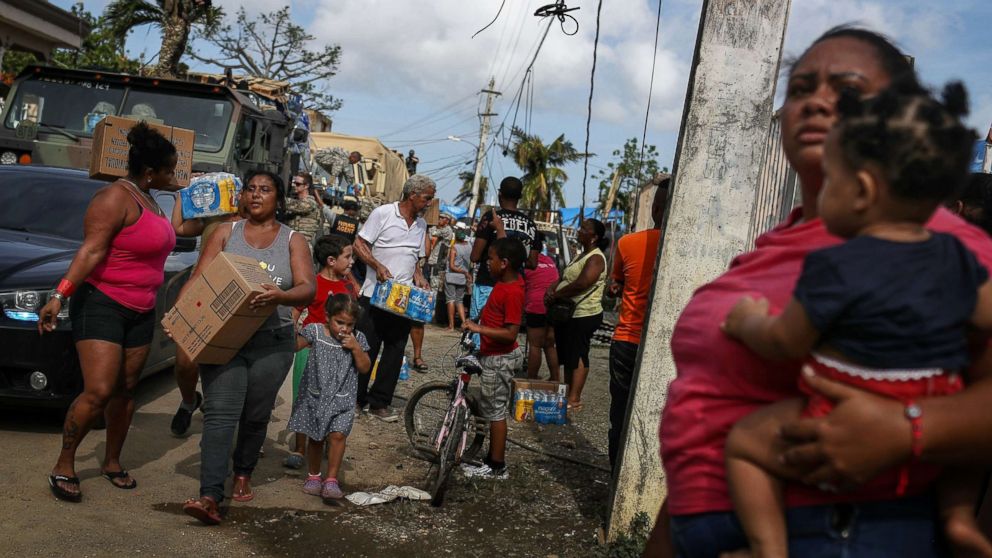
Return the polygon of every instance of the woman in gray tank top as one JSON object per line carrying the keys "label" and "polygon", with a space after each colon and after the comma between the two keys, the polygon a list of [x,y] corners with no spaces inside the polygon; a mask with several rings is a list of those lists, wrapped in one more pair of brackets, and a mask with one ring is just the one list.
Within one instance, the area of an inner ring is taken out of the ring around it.
{"label": "woman in gray tank top", "polygon": [[245,179],[240,201],[249,211],[246,219],[220,227],[203,248],[201,256],[188,284],[222,251],[257,259],[269,272],[273,283],[252,301],[252,307],[278,305],[276,310],[230,362],[224,365],[203,365],[200,370],[204,397],[201,447],[200,498],[187,500],[183,508],[186,513],[207,524],[219,524],[218,505],[224,498],[224,486],[228,473],[228,461],[233,445],[234,501],[248,501],[254,497],[250,480],[263,444],[277,393],[287,374],[295,352],[295,335],[290,308],[308,305],[315,294],[315,277],[310,250],[305,238],[275,220],[276,211],[284,198],[283,184],[279,177],[266,171],[253,171]]}

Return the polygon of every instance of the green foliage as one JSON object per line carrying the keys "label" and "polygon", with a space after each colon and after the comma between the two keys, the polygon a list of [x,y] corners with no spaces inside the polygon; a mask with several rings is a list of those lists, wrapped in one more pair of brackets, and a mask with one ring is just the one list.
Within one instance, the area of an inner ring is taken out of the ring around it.
{"label": "green foliage", "polygon": [[654,145],[646,144],[644,151],[644,159],[639,168],[640,156],[640,148],[636,137],[627,140],[621,150],[614,150],[612,154],[613,160],[607,163],[607,168],[599,171],[594,178],[599,180],[599,207],[604,208],[609,194],[614,173],[618,171],[622,177],[611,209],[619,209],[629,216],[633,208],[632,201],[639,185],[647,181],[660,172],[667,172],[667,166],[661,171],[657,160],[658,154]]}
{"label": "green foliage", "polygon": [[620,534],[609,546],[606,554],[608,558],[638,558],[642,556],[647,541],[650,534],[650,517],[644,512],[638,512],[634,517],[631,523],[629,531]]}
{"label": "green foliage", "polygon": [[[128,73],[137,72],[140,67],[140,62],[127,56],[124,46],[124,38],[109,25],[104,17],[97,17],[85,9],[81,1],[71,7],[71,13],[86,23],[92,31],[84,38],[80,49],[59,48],[54,50],[49,63],[60,67],[76,69],[96,69],[113,72]],[[4,74],[16,75],[27,65],[42,62],[39,58],[32,53],[16,51],[8,51],[4,57],[2,70]]]}
{"label": "green foliage", "polygon": [[257,19],[250,19],[243,7],[239,9],[235,25],[224,25],[211,33],[196,32],[195,37],[213,45],[221,52],[216,58],[202,55],[192,50],[187,51],[193,58],[203,63],[233,69],[234,73],[241,73],[255,77],[291,83],[293,91],[302,95],[306,107],[324,112],[331,112],[340,108],[342,101],[327,92],[327,80],[336,75],[341,53],[340,46],[334,45],[312,48],[311,44],[316,38],[291,20],[289,5],[278,10],[259,15]]}
{"label": "green foliage", "polygon": [[223,16],[222,8],[212,6],[212,0],[156,0],[152,2],[145,0],[115,0],[107,6],[104,16],[106,21],[120,41],[124,41],[128,32],[139,27],[150,25],[160,30],[163,36],[156,65],[150,69],[149,73],[165,77],[177,77],[184,71],[180,59],[187,49],[191,31],[209,33],[218,28]]}
{"label": "green foliage", "polygon": [[[457,177],[463,182],[454,200],[455,205],[462,205],[468,208],[471,199],[474,176],[474,172],[468,171],[461,171]],[[476,206],[478,207],[484,204],[486,192],[488,191],[488,178],[483,175],[480,179],[480,186],[477,198]]]}
{"label": "green foliage", "polygon": [[563,207],[565,203],[563,192],[564,185],[568,178],[567,174],[561,167],[569,163],[575,162],[592,155],[578,152],[570,141],[562,134],[549,144],[545,145],[539,136],[526,133],[522,129],[514,127],[512,131],[513,142],[511,149],[514,161],[524,173],[520,178],[524,186],[523,196],[520,203],[521,207],[544,210],[551,210],[554,206]]}

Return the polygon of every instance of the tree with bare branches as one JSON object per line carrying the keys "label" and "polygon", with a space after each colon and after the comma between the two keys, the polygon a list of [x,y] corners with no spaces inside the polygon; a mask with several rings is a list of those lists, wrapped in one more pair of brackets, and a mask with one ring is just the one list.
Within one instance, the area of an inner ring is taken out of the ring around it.
{"label": "tree with bare branches", "polygon": [[276,11],[261,14],[255,19],[250,19],[244,8],[239,9],[236,24],[223,26],[212,33],[197,33],[195,38],[213,44],[221,53],[216,59],[188,50],[191,57],[201,62],[231,69],[235,72],[255,77],[288,82],[296,92],[302,95],[306,108],[329,112],[339,109],[342,102],[327,92],[327,80],[337,73],[341,50],[339,45],[327,45],[311,49],[311,43],[317,38],[291,20],[289,5]]}
{"label": "tree with bare branches", "polygon": [[151,25],[159,28],[163,34],[157,62],[148,72],[153,75],[170,78],[178,77],[180,73],[179,63],[188,46],[192,30],[210,35],[221,21],[224,14],[221,8],[212,6],[211,0],[157,0],[153,2],[145,0],[113,0],[107,7],[104,13],[104,19],[118,37],[125,37],[128,32],[137,27]]}

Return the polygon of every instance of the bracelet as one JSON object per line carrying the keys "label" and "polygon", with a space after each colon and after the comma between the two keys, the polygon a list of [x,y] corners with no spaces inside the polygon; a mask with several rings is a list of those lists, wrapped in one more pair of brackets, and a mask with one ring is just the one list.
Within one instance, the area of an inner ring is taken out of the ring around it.
{"label": "bracelet", "polygon": [[75,286],[72,282],[65,278],[63,278],[59,283],[55,291],[65,297],[69,297],[73,294],[75,290]]}

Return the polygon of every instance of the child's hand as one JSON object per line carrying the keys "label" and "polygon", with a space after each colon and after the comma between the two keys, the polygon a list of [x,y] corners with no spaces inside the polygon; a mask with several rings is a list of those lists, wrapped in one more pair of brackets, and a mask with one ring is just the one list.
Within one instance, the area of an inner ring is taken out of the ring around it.
{"label": "child's hand", "polygon": [[740,338],[743,325],[747,318],[753,316],[767,316],[769,313],[769,301],[764,298],[755,299],[746,295],[737,302],[728,314],[721,326],[722,331],[729,336],[735,338]]}
{"label": "child's hand", "polygon": [[468,331],[475,333],[481,333],[481,327],[476,323],[470,320],[467,320],[463,323],[462,328],[463,330]]}
{"label": "child's hand", "polygon": [[341,344],[344,349],[354,352],[356,350],[362,350],[356,338],[353,333],[349,333],[342,336],[340,339]]}

